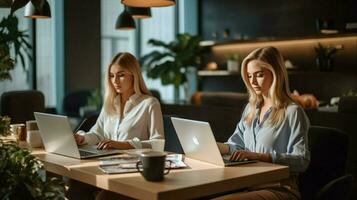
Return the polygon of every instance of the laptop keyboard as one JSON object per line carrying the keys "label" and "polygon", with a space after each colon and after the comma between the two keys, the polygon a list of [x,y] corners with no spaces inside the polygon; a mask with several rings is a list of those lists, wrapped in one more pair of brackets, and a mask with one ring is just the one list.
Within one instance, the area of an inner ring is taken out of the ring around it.
{"label": "laptop keyboard", "polygon": [[89,152],[87,151],[79,150],[80,156],[87,156],[96,155],[96,153]]}

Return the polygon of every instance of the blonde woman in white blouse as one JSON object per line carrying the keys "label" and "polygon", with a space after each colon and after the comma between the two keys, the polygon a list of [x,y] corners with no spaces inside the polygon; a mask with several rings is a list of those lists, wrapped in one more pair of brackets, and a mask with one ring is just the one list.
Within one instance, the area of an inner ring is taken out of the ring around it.
{"label": "blonde woman in white blouse", "polygon": [[[139,64],[136,58],[129,53],[118,53],[112,60],[108,67],[106,75],[106,89],[103,107],[96,123],[88,132],[80,131],[75,134],[76,144],[97,144],[97,149],[122,149],[145,148],[151,148],[151,141],[157,139],[164,139],[163,122],[161,110],[159,101],[151,95],[146,86],[142,77]],[[93,197],[94,187],[75,181],[71,180],[70,188],[66,196],[70,199],[86,199],[85,196]],[[104,192],[105,194],[110,192]]]}
{"label": "blonde woman in white blouse", "polygon": [[159,101],[150,94],[143,80],[138,62],[134,56],[129,53],[118,53],[112,60],[109,66],[106,76],[106,91],[103,108],[95,125],[86,133],[80,130],[75,136],[76,140],[78,144],[88,143],[89,144],[97,144],[97,149],[121,149],[144,148],[150,148],[150,139],[164,139],[162,115]]}

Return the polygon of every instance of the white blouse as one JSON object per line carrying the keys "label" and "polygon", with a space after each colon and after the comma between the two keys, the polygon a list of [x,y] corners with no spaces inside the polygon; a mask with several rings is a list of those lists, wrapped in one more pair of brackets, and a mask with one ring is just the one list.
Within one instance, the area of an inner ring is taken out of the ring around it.
{"label": "white blouse", "polygon": [[[151,96],[134,94],[129,98],[124,107],[123,116],[121,119],[119,112],[118,115],[110,115],[103,109],[102,109],[95,125],[88,132],[81,131],[77,132],[85,137],[84,142],[88,144],[96,144],[105,139],[109,139],[115,141],[126,141],[136,148],[151,148],[150,141],[154,139],[164,139],[163,120],[159,101],[155,98]],[[116,105],[120,105],[120,96],[115,100],[119,103]]]}

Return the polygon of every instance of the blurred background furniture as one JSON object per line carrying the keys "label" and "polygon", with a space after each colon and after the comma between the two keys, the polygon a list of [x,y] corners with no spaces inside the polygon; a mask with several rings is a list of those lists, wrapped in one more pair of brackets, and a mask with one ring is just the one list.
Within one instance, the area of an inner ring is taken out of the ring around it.
{"label": "blurred background furniture", "polygon": [[65,96],[63,100],[63,114],[69,117],[80,117],[80,113],[79,112],[80,108],[87,105],[88,98],[90,97],[91,93],[93,90],[86,89],[84,90],[79,90],[70,92],[66,95]]}
{"label": "blurred background furniture", "polygon": [[357,96],[341,96],[338,105],[338,112],[341,113],[346,113],[357,114]]}
{"label": "blurred background furniture", "polygon": [[34,90],[24,90],[22,91],[13,91],[5,92],[1,95],[0,106],[0,112],[2,116],[7,115],[11,118],[11,123],[24,123],[28,120],[34,120],[34,116],[33,112],[45,112],[44,96],[42,92]]}
{"label": "blurred background furniture", "polygon": [[79,125],[75,128],[75,131],[82,130],[86,132],[88,132],[91,128],[96,122],[99,115],[99,113],[93,113],[89,115],[88,115],[84,118],[82,120]]}
{"label": "blurred background furniture", "polygon": [[162,99],[161,101],[161,95],[159,91],[154,89],[151,89],[149,90],[154,97],[158,99],[157,100],[161,103]]}
{"label": "blurred background furniture", "polygon": [[182,147],[175,130],[172,123],[171,118],[171,116],[167,115],[163,115],[164,130],[165,138],[165,145],[164,150],[170,152],[178,153],[180,154],[184,154]]}
{"label": "blurred background furniture", "polygon": [[329,200],[344,199],[348,199],[350,198],[350,194],[352,187],[351,188],[354,177],[350,174],[349,174],[342,176],[335,179],[331,181],[327,184],[320,190],[316,196],[316,200]]}
{"label": "blurred background furniture", "polygon": [[[346,164],[348,151],[348,136],[342,131],[337,129],[319,126],[311,126],[309,130],[308,137],[308,142],[309,148],[311,155],[310,163],[307,170],[299,175],[299,183],[302,199],[315,199],[318,192],[322,190],[322,188],[330,182],[337,178],[341,177],[345,175]],[[333,188],[329,190],[332,194],[335,192]],[[339,185],[336,183],[332,185],[337,188]],[[340,197],[339,199],[344,199]]]}

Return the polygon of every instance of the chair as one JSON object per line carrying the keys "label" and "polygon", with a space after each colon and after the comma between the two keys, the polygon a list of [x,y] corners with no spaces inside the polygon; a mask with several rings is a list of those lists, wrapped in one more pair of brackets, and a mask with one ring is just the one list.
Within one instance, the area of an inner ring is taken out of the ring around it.
{"label": "chair", "polygon": [[79,130],[84,130],[82,131],[88,132],[91,128],[96,122],[99,115],[99,113],[94,113],[96,114],[89,115],[85,117],[82,121],[77,127],[75,130],[75,132]]}
{"label": "chair", "polygon": [[326,184],[335,179],[345,174],[345,170],[347,157],[348,147],[348,136],[342,131],[337,129],[319,126],[311,126],[309,130],[308,136],[308,140],[309,148],[311,154],[311,158],[310,163],[308,168],[305,172],[300,174],[299,178],[300,186],[300,191],[303,199],[315,199],[318,193]]}
{"label": "chair", "polygon": [[357,113],[357,96],[342,96],[344,97],[340,97],[339,105],[338,108],[338,112],[343,113]]}
{"label": "chair", "polygon": [[353,181],[353,177],[350,173],[346,175],[342,176],[335,179],[331,181],[327,184],[320,190],[316,196],[316,200],[327,200],[344,199],[348,199],[349,197],[349,192],[350,192]]}
{"label": "chair", "polygon": [[161,103],[161,95],[159,91],[154,89],[150,89],[152,90],[149,90],[154,97]]}
{"label": "chair", "polygon": [[80,117],[79,111],[80,107],[84,106],[87,104],[87,100],[90,95],[92,90],[77,90],[79,91],[74,91],[69,93],[64,97],[63,102],[63,110],[64,114],[70,117]]}
{"label": "chair", "polygon": [[44,112],[45,109],[44,96],[42,92],[34,90],[25,90],[23,91],[13,91],[5,92],[1,95],[0,106],[0,111],[1,115],[8,115],[11,119],[11,123],[24,123],[28,120],[34,120],[34,111],[40,112]]}
{"label": "chair", "polygon": [[166,115],[163,115],[164,130],[165,138],[165,147],[164,149],[165,151],[177,153],[184,154],[181,144],[178,138],[175,130],[172,123],[170,116]]}

